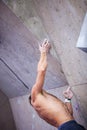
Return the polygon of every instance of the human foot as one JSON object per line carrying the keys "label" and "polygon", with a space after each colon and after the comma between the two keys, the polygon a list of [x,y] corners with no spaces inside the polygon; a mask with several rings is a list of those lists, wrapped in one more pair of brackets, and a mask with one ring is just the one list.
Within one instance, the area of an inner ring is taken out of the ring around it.
{"label": "human foot", "polygon": [[39,49],[41,53],[46,53],[44,52],[48,53],[51,47],[51,46],[47,39],[45,39],[42,44],[43,45],[39,45]]}
{"label": "human foot", "polygon": [[64,97],[68,99],[72,99],[73,95],[73,92],[72,92],[70,87],[68,87],[67,90],[66,89],[63,93]]}

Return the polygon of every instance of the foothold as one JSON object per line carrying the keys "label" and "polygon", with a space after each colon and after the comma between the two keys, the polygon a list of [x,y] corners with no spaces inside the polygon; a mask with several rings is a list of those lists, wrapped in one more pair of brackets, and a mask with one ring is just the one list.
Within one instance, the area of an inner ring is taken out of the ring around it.
{"label": "foothold", "polygon": [[76,107],[76,110],[79,110],[79,105],[76,105],[75,109]]}
{"label": "foothold", "polygon": [[76,107],[76,110],[78,110],[78,107]]}

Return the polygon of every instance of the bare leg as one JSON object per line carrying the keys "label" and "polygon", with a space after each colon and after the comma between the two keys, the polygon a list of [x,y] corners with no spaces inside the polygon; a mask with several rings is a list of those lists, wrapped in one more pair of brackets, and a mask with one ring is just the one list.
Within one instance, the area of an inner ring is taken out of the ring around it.
{"label": "bare leg", "polygon": [[73,110],[71,102],[71,100],[73,96],[73,94],[70,87],[68,87],[66,91],[63,92],[63,94],[66,100],[67,99],[66,101],[65,99],[65,104],[67,107],[71,115],[73,115]]}

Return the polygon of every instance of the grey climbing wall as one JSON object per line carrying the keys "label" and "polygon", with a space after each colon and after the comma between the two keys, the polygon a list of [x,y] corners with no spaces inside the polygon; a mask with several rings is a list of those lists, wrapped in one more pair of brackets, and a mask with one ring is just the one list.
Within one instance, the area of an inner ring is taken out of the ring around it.
{"label": "grey climbing wall", "polygon": [[0,92],[0,130],[16,130],[16,129],[13,116],[9,101],[9,100],[5,94],[1,91]]}
{"label": "grey climbing wall", "polygon": [[[21,20],[17,17],[12,12],[4,3],[0,2],[0,45],[0,70],[1,76],[0,74],[1,86],[1,90],[10,98],[17,96],[18,96],[29,93],[30,92],[32,87],[35,82],[37,70],[37,65],[40,55],[39,49],[38,48],[38,44],[39,40],[31,33],[31,31],[26,28],[23,24]],[[44,87],[45,89],[49,89],[63,86],[67,84],[68,84],[63,72],[60,64],[55,57],[50,54],[49,53],[48,58],[49,66],[47,72],[47,78]]]}
{"label": "grey climbing wall", "polygon": [[[13,97],[27,94],[30,91],[35,79],[36,75],[36,66],[39,58],[38,43],[46,37],[51,40],[52,46],[51,54],[48,56],[49,64],[46,77],[46,81],[44,87],[46,89],[53,89],[49,91],[56,95],[58,90],[58,97],[62,98],[60,91],[62,92],[63,88],[62,85],[66,89],[65,84],[69,84],[72,88],[74,92],[75,99],[73,99],[74,115],[76,120],[81,123],[87,128],[87,98],[87,54],[76,48],[76,44],[80,33],[81,28],[87,9],[87,0],[80,0],[82,1],[76,0],[43,0],[45,1],[39,0],[4,0],[5,6],[1,1],[0,6],[0,37],[1,41],[0,47],[1,69],[2,67],[0,78],[2,80],[3,88],[1,85],[1,88],[10,98]],[[30,129],[34,130],[35,129],[37,130],[38,128],[43,129],[43,125],[47,130],[55,128],[45,124],[40,120],[29,105],[28,102],[28,96],[23,96],[14,98],[10,100],[17,128],[21,130]],[[8,10],[7,6],[10,8]],[[35,73],[32,73],[32,69],[33,71]],[[15,86],[14,84],[13,80],[15,82]],[[33,121],[34,123],[36,125],[33,125]],[[7,86],[8,83],[8,88]],[[38,123],[37,121],[38,118]]]}

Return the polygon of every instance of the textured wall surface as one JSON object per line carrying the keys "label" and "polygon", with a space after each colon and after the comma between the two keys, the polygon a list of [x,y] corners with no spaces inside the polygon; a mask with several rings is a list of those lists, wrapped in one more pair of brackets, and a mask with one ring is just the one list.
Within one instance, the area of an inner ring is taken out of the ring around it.
{"label": "textured wall surface", "polygon": [[[35,81],[37,69],[37,65],[40,55],[40,53],[38,47],[38,43],[39,41],[37,39],[24,25],[12,12],[6,5],[1,2],[0,3],[0,41],[1,39],[0,44],[0,74],[1,86],[1,90],[10,98],[26,94],[26,93],[30,92],[31,89]],[[49,55],[48,57],[49,65],[47,72],[47,79],[45,83],[45,87],[46,89],[50,89],[54,87],[60,87],[65,85],[68,84],[66,79],[62,70],[62,67],[60,62],[58,62],[56,58],[50,54]],[[10,16],[10,20],[9,18]]]}
{"label": "textured wall surface", "polygon": [[[52,40],[52,44],[56,53],[57,54],[54,54],[58,61],[58,59],[60,59],[63,71],[68,81],[68,82],[71,86],[76,85],[87,83],[87,57],[85,53],[76,48],[76,44],[80,33],[81,28],[87,9],[87,0],[80,0],[82,1],[76,0],[70,0],[72,1],[66,0],[68,1],[62,0],[63,1],[57,0],[47,0],[43,2],[44,1],[38,0],[25,0],[27,1],[21,0],[20,2],[16,0],[15,1],[9,0],[4,0],[4,1],[9,8],[16,14],[16,16],[20,18],[24,24],[37,38],[41,40],[44,38],[45,38],[45,33],[47,37]],[[41,22],[42,26],[41,28],[35,23],[38,23],[34,20],[37,19]],[[35,21],[30,22],[31,20],[32,19]],[[42,34],[44,36],[43,37],[39,35]],[[40,34],[38,33],[39,29],[40,30]],[[35,30],[36,28],[36,32],[35,34]]]}
{"label": "textured wall surface", "polygon": [[36,9],[37,9],[39,15],[42,20],[44,26],[45,26],[47,33],[48,31],[49,36],[53,41],[56,51],[60,58],[63,70],[68,81],[69,85],[74,86],[72,85],[77,85],[87,83],[87,54],[86,54],[78,49],[77,50],[76,45],[80,31],[81,26],[83,22],[85,14],[86,14],[87,6],[87,0],[86,1],[82,0],[81,1],[77,0],[66,0],[59,1],[61,0],[54,0],[56,1],[50,0],[52,1],[47,0],[43,2],[39,0],[35,0]]}
{"label": "textured wall surface", "polygon": [[[86,99],[87,93],[87,53],[80,50],[76,47],[82,24],[87,10],[87,0],[43,0],[45,1],[39,0],[2,0],[7,5],[0,6],[1,13],[0,14],[0,23],[1,27],[0,32],[0,54],[1,60],[0,65],[3,70],[0,70],[1,74],[0,76],[3,82],[1,82],[3,86],[3,90],[9,97],[13,97],[26,94],[31,88],[34,82],[36,74],[36,65],[39,57],[38,46],[38,41],[39,43],[46,37],[50,40],[52,45],[51,54],[48,59],[49,65],[48,71],[46,76],[46,80],[44,88],[47,89],[55,88],[50,91],[56,94],[56,88],[62,92],[63,87],[59,86],[65,86],[65,84],[69,84],[72,88],[74,92],[75,96],[73,103],[75,114],[74,114],[77,121],[83,124],[87,129],[87,97]],[[28,103],[27,96],[20,97],[11,99],[10,100],[16,124],[18,130],[29,130],[27,129],[37,130],[38,128],[43,129],[47,128],[48,130],[53,128],[48,125],[43,123],[37,116],[29,105]],[[35,73],[31,74],[31,67]],[[47,87],[47,81],[50,81],[48,85]],[[8,5],[9,9],[6,7]],[[8,84],[8,87],[5,85]],[[12,87],[10,86],[12,83]],[[33,61],[32,59],[33,56]],[[4,76],[1,75],[6,75]],[[61,93],[60,96],[61,98]],[[38,118],[38,123],[37,121]]]}
{"label": "textured wall surface", "polygon": [[14,123],[13,116],[10,105],[8,98],[0,91],[0,130],[16,130],[15,124]]}

